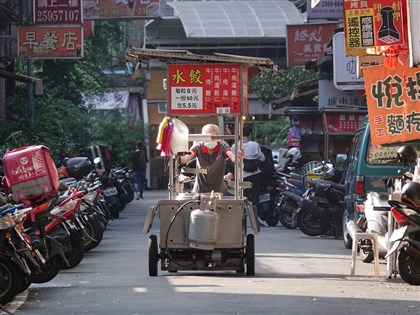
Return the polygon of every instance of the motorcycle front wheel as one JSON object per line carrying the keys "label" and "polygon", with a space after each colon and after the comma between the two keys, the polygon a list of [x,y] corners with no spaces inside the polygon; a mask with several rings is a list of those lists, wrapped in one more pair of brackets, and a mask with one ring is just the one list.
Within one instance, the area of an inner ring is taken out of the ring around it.
{"label": "motorcycle front wheel", "polygon": [[411,257],[403,250],[401,250],[398,257],[398,270],[401,277],[406,283],[413,285],[420,285],[420,259],[415,259]]}
{"label": "motorcycle front wheel", "polygon": [[0,259],[0,303],[3,305],[8,303],[15,297],[19,290],[19,284],[20,280],[18,268],[16,264],[9,259],[5,257]]}
{"label": "motorcycle front wheel", "polygon": [[36,274],[32,274],[30,277],[30,282],[35,283],[45,283],[51,281],[59,272],[61,268],[60,267],[62,259],[58,255],[51,257],[42,267],[41,265],[42,273]]}
{"label": "motorcycle front wheel", "polygon": [[331,228],[330,224],[323,222],[318,218],[313,215],[308,210],[304,209],[302,209],[299,214],[298,219],[298,226],[301,231],[305,234],[309,236],[318,236],[327,233],[330,229]]}
{"label": "motorcycle front wheel", "polygon": [[73,268],[79,264],[82,260],[84,256],[85,253],[84,240],[79,232],[73,231],[71,231],[70,234],[69,239],[66,241],[68,242],[65,247],[65,255],[67,260],[69,264],[69,267],[63,260],[61,263],[61,268],[64,269],[69,269]]}
{"label": "motorcycle front wheel", "polygon": [[[279,219],[281,224],[288,229],[296,229],[297,227],[297,222],[294,220],[292,218],[295,209],[289,202],[285,200],[282,204],[276,211],[279,215]],[[298,206],[296,203],[296,207]]]}

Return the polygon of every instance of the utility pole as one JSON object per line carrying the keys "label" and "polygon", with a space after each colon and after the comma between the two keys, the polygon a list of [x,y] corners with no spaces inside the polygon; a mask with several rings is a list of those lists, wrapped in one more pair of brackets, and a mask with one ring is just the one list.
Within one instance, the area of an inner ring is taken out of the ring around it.
{"label": "utility pole", "polygon": [[[33,134],[34,134],[35,124],[35,117],[34,96],[34,85],[31,81],[28,84],[28,108],[30,120],[30,129],[32,133]],[[22,9],[22,14],[25,14],[25,21],[27,25],[33,24],[32,23],[32,9],[31,2],[25,2],[26,8],[26,10]],[[32,60],[28,58],[27,63],[27,75],[32,78]]]}

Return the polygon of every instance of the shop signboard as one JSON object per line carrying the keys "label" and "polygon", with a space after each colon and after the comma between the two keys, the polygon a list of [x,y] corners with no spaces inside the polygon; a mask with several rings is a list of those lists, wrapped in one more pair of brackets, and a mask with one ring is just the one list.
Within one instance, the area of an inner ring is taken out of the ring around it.
{"label": "shop signboard", "polygon": [[334,112],[329,112],[325,114],[326,123],[324,125],[327,132],[331,134],[336,133],[344,134],[345,133],[350,134],[354,134],[360,124],[362,119],[366,115],[362,114],[357,114],[349,112],[350,113]]}
{"label": "shop signboard", "polygon": [[84,96],[83,99],[85,107],[100,110],[124,109],[128,108],[129,96],[129,91],[116,91],[114,92],[108,92],[104,93],[101,97],[94,97]]}
{"label": "shop signboard", "polygon": [[54,26],[44,26],[40,27],[36,26],[19,26],[18,51],[19,58],[26,59],[44,59],[67,58],[83,58],[83,26],[70,26],[56,25]]}
{"label": "shop signboard", "polygon": [[217,114],[248,113],[247,82],[247,66],[236,64],[175,64],[168,67],[168,98],[169,102],[168,107],[169,114],[184,114],[188,115],[201,114]]}
{"label": "shop signboard", "polygon": [[82,25],[82,0],[68,1],[70,0],[44,0],[42,1],[36,0],[33,1],[34,15],[34,24],[38,25],[53,24],[71,24]]}
{"label": "shop signboard", "polygon": [[343,0],[307,0],[307,10],[308,20],[323,19],[343,19]]}
{"label": "shop signboard", "polygon": [[99,0],[91,1],[85,0],[83,3],[84,19],[128,19],[126,18],[134,19],[154,19],[159,18],[160,6],[160,0]]}
{"label": "shop signboard", "polygon": [[374,48],[382,46],[401,46],[405,45],[404,32],[405,32],[404,19],[403,0],[375,0],[371,1],[359,0],[344,0],[344,25],[346,41],[346,56],[367,55],[366,49],[370,48]]}
{"label": "shop signboard", "polygon": [[356,109],[354,108],[366,109],[366,100],[364,96],[360,93],[356,91],[350,90],[340,90],[336,88],[331,80],[319,80],[318,84],[319,88],[318,109],[326,108],[330,109],[335,108],[347,108],[350,110]]}
{"label": "shop signboard", "polygon": [[341,33],[336,33],[333,37],[333,77],[334,85],[337,89],[342,90],[364,90],[364,80],[357,77],[357,61],[356,57],[348,56],[350,57],[345,56],[344,32],[339,32]]}
{"label": "shop signboard", "polygon": [[357,56],[356,59],[357,63],[356,72],[356,77],[359,79],[363,79],[363,69],[370,66],[374,66],[383,64],[385,56],[383,55],[370,55],[366,56]]}
{"label": "shop signboard", "polygon": [[304,65],[309,61],[320,57],[332,52],[332,48],[328,44],[337,27],[337,22],[332,23],[310,23],[295,25],[286,25],[287,33],[287,62],[288,66],[299,66]]}
{"label": "shop signboard", "polygon": [[420,69],[416,68],[411,68],[407,65],[391,69],[382,65],[364,68],[364,75],[366,87],[366,95],[368,107],[369,120],[372,132],[371,131],[372,144],[381,144],[399,142],[403,142],[411,140],[420,139]]}

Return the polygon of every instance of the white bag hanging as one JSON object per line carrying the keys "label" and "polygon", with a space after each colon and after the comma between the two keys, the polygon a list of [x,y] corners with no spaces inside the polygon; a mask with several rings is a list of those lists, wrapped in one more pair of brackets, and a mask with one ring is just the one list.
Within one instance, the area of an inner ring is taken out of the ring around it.
{"label": "white bag hanging", "polygon": [[189,130],[187,126],[180,120],[176,118],[172,118],[172,122],[174,127],[172,136],[171,141],[171,150],[172,154],[175,154],[183,152],[188,152],[189,150],[188,140],[189,138]]}

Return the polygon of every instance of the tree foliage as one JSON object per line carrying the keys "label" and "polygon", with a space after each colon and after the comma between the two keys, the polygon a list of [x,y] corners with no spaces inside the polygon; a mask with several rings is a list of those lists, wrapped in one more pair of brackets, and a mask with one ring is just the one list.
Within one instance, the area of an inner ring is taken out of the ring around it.
{"label": "tree foliage", "polygon": [[267,72],[262,72],[260,76],[255,76],[250,79],[249,85],[250,91],[256,94],[260,102],[264,104],[269,104],[274,100],[283,96],[290,95],[298,84],[303,83],[317,79],[317,74],[313,71],[298,67],[293,67],[278,71],[277,73]]}
{"label": "tree foliage", "polygon": [[[127,37],[132,30],[130,22],[104,21],[95,21],[95,36],[84,39],[84,58],[79,60],[59,59],[33,60],[32,65],[32,75],[42,79],[44,87],[44,95],[35,97],[34,101],[35,113],[34,117],[35,125],[32,131],[29,117],[26,85],[18,85],[14,96],[8,100],[6,109],[7,115],[6,121],[0,125],[0,136],[8,141],[3,141],[3,149],[12,149],[33,144],[44,144],[50,148],[54,159],[58,162],[70,149],[79,148],[96,144],[106,144],[109,148],[113,157],[114,164],[127,165],[129,150],[139,138],[144,140],[144,127],[142,121],[136,121],[127,113],[117,111],[107,111],[106,113],[90,112],[83,106],[83,95],[100,95],[109,87],[116,87],[115,83],[121,82],[121,78],[115,79],[114,75],[105,73],[104,69],[110,69],[114,67],[125,67],[125,53],[127,46]],[[27,74],[27,63],[22,61],[16,61],[16,72]],[[145,80],[140,76],[134,81],[141,86],[145,84]]]}
{"label": "tree foliage", "polygon": [[109,147],[111,154],[112,161],[117,161],[119,165],[128,165],[131,150],[134,149],[137,140],[144,140],[147,132],[147,128],[141,120],[133,121],[132,117],[125,111],[114,110],[105,112],[96,110],[93,116],[95,128],[95,133],[92,140],[92,144],[105,144]]}

